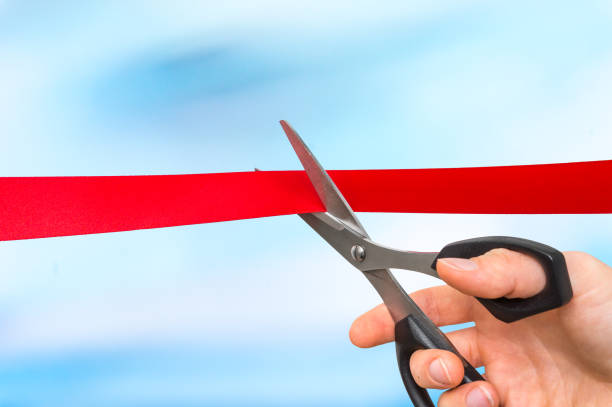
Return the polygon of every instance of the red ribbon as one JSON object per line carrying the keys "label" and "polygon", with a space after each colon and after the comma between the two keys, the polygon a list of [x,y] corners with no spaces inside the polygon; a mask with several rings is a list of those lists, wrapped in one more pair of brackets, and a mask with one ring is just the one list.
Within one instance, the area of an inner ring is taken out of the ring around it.
{"label": "red ribbon", "polygon": [[[133,230],[321,211],[325,210],[304,171],[262,171],[254,172],[184,175],[86,177],[0,177],[0,241]],[[354,211],[379,212],[539,214],[548,213],[612,213],[612,160],[574,163],[476,168],[328,171]]]}

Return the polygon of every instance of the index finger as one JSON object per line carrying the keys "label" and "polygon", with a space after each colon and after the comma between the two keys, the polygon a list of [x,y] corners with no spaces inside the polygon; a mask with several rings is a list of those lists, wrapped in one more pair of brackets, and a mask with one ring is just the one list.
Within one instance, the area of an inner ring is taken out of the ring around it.
{"label": "index finger", "polygon": [[[472,307],[476,303],[474,299],[461,293],[453,288],[446,285],[428,288],[414,292],[410,296],[428,317],[438,326],[457,324],[472,321]],[[351,340],[357,347],[370,347],[393,341],[394,339],[395,324],[385,305],[381,304],[357,318],[352,325],[349,334]]]}

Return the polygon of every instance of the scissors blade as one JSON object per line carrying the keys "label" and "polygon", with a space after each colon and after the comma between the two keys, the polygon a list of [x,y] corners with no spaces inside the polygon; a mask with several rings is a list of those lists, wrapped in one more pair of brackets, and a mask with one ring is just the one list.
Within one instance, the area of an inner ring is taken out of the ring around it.
{"label": "scissors blade", "polygon": [[[421,312],[416,305],[406,293],[390,271],[384,266],[385,260],[374,254],[379,248],[376,244],[361,236],[355,231],[349,228],[343,223],[327,213],[305,213],[298,215],[310,226],[351,264],[358,269],[361,270],[382,298],[395,322],[399,321],[411,314],[417,314]],[[351,248],[357,244],[366,248],[366,252],[374,253],[372,266],[368,266],[369,259],[367,255],[363,261],[353,256]],[[378,262],[382,267],[376,267]],[[390,253],[393,249],[387,249]],[[366,267],[362,267],[365,262]]]}
{"label": "scissors blade", "polygon": [[365,237],[369,237],[366,231],[357,218],[355,214],[337,187],[312,153],[298,134],[286,121],[281,120],[280,123],[298,157],[318,195],[325,207],[327,212],[337,218],[360,234]]}

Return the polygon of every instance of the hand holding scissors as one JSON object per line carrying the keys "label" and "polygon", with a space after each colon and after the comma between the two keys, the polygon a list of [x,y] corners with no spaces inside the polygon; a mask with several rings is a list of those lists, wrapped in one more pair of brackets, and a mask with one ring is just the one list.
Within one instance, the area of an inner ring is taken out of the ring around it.
{"label": "hand holding scissors", "polygon": [[441,349],[455,354],[461,362],[464,371],[461,384],[484,380],[476,370],[459,352],[448,339],[405,292],[390,272],[389,268],[403,269],[421,272],[439,278],[436,269],[438,259],[450,257],[469,259],[497,248],[510,249],[529,254],[538,260],[542,266],[546,277],[544,288],[538,293],[528,298],[500,299],[476,298],[497,319],[506,322],[511,322],[562,306],[572,298],[572,291],[564,256],[557,250],[542,244],[524,239],[509,237],[488,237],[465,240],[447,245],[438,254],[390,249],[372,241],[352,210],[327,174],[294,130],[285,121],[280,122],[327,212],[301,214],[302,219],[310,226],[348,261],[363,273],[381,296],[393,321],[398,363],[403,382],[416,407],[433,407],[432,402],[426,390],[417,384],[410,371],[410,358],[419,349]]}

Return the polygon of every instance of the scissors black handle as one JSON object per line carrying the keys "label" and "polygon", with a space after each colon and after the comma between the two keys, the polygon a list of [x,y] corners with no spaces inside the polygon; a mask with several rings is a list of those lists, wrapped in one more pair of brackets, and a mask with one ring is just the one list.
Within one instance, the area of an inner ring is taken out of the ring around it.
{"label": "scissors black handle", "polygon": [[561,252],[551,247],[538,242],[520,238],[500,236],[492,236],[463,240],[449,244],[440,251],[431,267],[435,270],[437,259],[449,257],[462,258],[476,257],[496,248],[504,248],[524,253],[532,256],[540,262],[545,272],[546,282],[544,289],[540,293],[528,298],[502,298],[492,299],[476,298],[498,319],[505,322],[511,322],[559,307],[569,302],[573,294],[564,256]]}
{"label": "scissors black handle", "polygon": [[[525,239],[512,237],[492,236],[465,240],[449,244],[440,251],[431,267],[435,269],[437,259],[448,257],[469,258],[481,255],[495,248],[505,248],[528,254],[536,258],[543,266],[546,276],[546,284],[541,292],[529,298],[523,299],[509,299],[505,298],[491,299],[477,298],[496,318],[505,322],[511,322],[562,306],[572,299],[572,289],[564,257],[558,250],[543,244]],[[402,379],[411,399],[416,407],[435,407],[426,389],[419,387],[412,376],[409,365],[411,355],[418,349],[441,349],[455,353],[462,361],[464,368],[464,376],[462,384],[484,379],[460,354],[439,329],[424,314],[411,314],[395,324],[395,337],[398,362]]]}
{"label": "scissors black handle", "polygon": [[473,366],[466,361],[447,338],[429,319],[422,314],[412,314],[396,323],[395,332],[396,351],[399,369],[405,387],[415,407],[435,407],[426,389],[422,388],[417,384],[412,375],[410,369],[410,358],[415,351],[423,349],[440,349],[449,351],[454,353],[459,357],[463,364],[464,370],[464,377],[461,384],[463,384],[484,379],[476,370]]}

